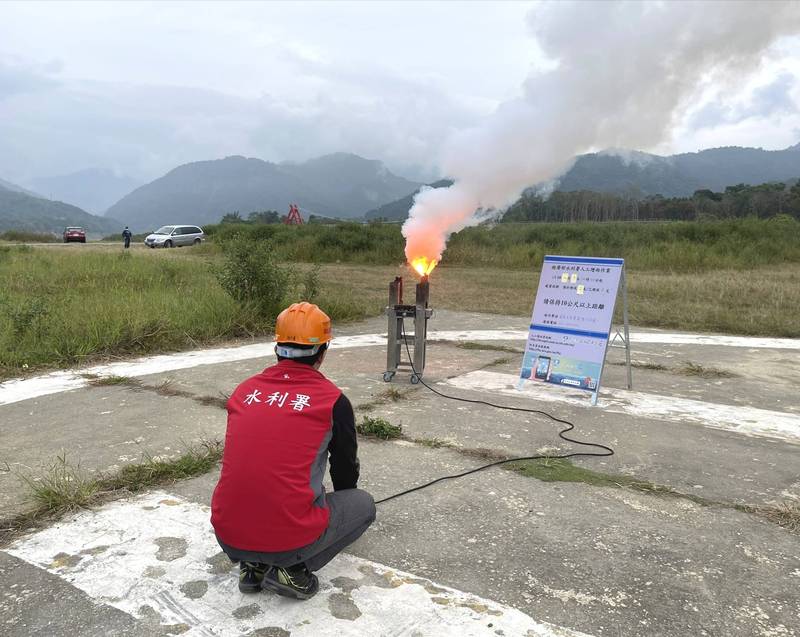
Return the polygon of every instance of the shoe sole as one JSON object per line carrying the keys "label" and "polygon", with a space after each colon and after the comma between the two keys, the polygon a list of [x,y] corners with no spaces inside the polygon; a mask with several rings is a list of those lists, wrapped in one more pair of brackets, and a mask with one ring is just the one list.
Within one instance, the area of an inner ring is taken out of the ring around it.
{"label": "shoe sole", "polygon": [[262,585],[242,586],[244,585],[239,584],[239,591],[246,594],[259,593],[262,589]]}
{"label": "shoe sole", "polygon": [[319,588],[318,580],[314,579],[314,584],[311,590],[307,592],[298,591],[298,590],[271,579],[265,578],[262,584],[262,588],[267,589],[279,595],[300,600],[306,600],[311,598],[318,592]]}

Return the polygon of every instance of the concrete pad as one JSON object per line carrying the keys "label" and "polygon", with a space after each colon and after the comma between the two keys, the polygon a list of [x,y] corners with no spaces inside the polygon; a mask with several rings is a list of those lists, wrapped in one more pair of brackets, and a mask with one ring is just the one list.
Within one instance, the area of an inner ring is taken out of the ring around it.
{"label": "concrete pad", "polygon": [[304,604],[271,594],[243,595],[237,590],[238,570],[220,550],[208,522],[209,508],[160,491],[133,499],[114,503],[96,511],[83,513],[14,544],[7,552],[60,576],[101,603],[118,608],[141,620],[157,616],[161,624],[185,627],[181,632],[188,636],[270,634],[300,637],[382,635],[525,635],[531,637],[581,637],[578,633],[539,623],[515,609],[347,554],[339,556],[322,571],[319,594]]}
{"label": "concrete pad", "polygon": [[[794,355],[791,350],[721,345],[667,344],[633,341],[633,389],[668,396],[673,396],[723,404],[750,406],[800,414],[800,393],[796,390],[800,379],[800,357]],[[611,348],[603,374],[602,387],[606,389],[627,388],[624,350]],[[485,345],[503,345],[523,351],[524,340],[478,340]],[[521,354],[506,354],[513,362],[496,370],[519,374]],[[712,371],[712,377],[707,378],[684,371],[687,363],[693,363]],[[713,371],[728,373],[731,377],[713,378]],[[666,369],[652,369],[642,368],[648,364],[662,366]],[[800,348],[800,339],[777,339],[796,343]]]}
{"label": "concrete pad", "polygon": [[[601,488],[578,484],[546,483],[496,468],[432,487],[379,505],[377,522],[347,552],[515,607],[538,620],[596,635],[684,637],[688,635],[793,635],[800,603],[797,587],[800,576],[797,536],[754,515],[621,489]],[[400,442],[361,441],[362,478],[359,484],[379,499],[433,479],[479,466],[481,462],[444,449],[431,449]],[[207,503],[218,476],[210,474],[175,486],[174,492],[194,502]]]}
{"label": "concrete pad", "polygon": [[59,455],[88,473],[112,471],[125,464],[141,461],[143,452],[158,456],[173,456],[181,454],[187,446],[199,440],[224,437],[226,421],[224,411],[214,407],[201,405],[188,398],[160,395],[118,386],[85,387],[79,394],[67,394],[61,399],[46,397],[3,406],[0,430],[0,464],[7,463],[10,470],[0,473],[0,507],[6,516],[24,509],[27,490],[16,474],[21,473],[36,477],[44,473]]}
{"label": "concrete pad", "polygon": [[[381,504],[377,523],[348,551],[378,572],[429,580],[428,588],[454,589],[452,600],[477,595],[486,607],[515,609],[539,626],[545,623],[593,635],[797,635],[800,575],[797,536],[759,517],[720,506],[700,506],[687,500],[583,484],[545,483],[500,469],[492,469]],[[634,358],[675,366],[687,360],[739,373],[737,378],[712,380],[685,377],[670,371],[634,370],[635,392],[653,395],[659,410],[639,411],[624,391],[624,368],[608,365],[603,383],[619,410],[588,407],[588,394],[576,391],[569,401],[546,402],[539,397],[502,391],[475,373],[484,366],[515,379],[519,363],[516,353],[456,348],[459,339],[522,348],[526,324],[518,318],[438,312],[433,329],[449,341],[430,343],[426,379],[448,393],[524,406],[541,405],[576,423],[580,436],[611,444],[618,452],[613,458],[578,461],[591,469],[630,474],[711,499],[758,504],[800,499],[796,442],[742,434],[737,414],[776,419],[791,436],[800,405],[797,340],[723,338],[637,330]],[[169,455],[201,437],[222,437],[225,412],[182,397],[167,397],[123,387],[88,387],[77,370],[0,386],[0,459],[37,470],[65,448],[89,470],[105,470],[138,459],[142,449]],[[402,424],[409,437],[445,438],[462,447],[487,447],[498,452],[523,455],[558,445],[555,425],[529,416],[447,401],[399,378],[390,386],[408,393],[398,402],[383,399],[370,413]],[[48,605],[32,594],[0,606],[0,626],[23,620],[56,636],[76,634],[77,619],[95,597],[69,583],[69,578],[127,561],[125,536],[108,531],[112,541],[65,547],[62,553],[31,558],[43,568],[21,568],[17,559],[0,553],[0,565],[12,564],[6,583],[43,582],[76,605],[77,616]],[[101,373],[134,376],[151,385],[171,379],[177,389],[214,397],[271,363],[269,343],[248,344],[102,366]],[[379,498],[443,475],[477,467],[481,461],[450,450],[361,440],[362,484]],[[375,402],[389,387],[380,380],[385,361],[385,317],[345,327],[323,371],[346,389],[356,405]],[[206,507],[216,478],[214,473],[175,485],[159,497],[200,508],[178,520],[154,524],[148,557],[156,569],[188,557],[195,532],[208,532]],[[166,587],[127,616],[101,600],[97,606],[113,632],[128,617],[129,630],[196,630],[196,624],[184,621],[182,601],[201,591],[201,577],[184,581],[179,570],[156,577]],[[341,566],[340,587],[327,589],[323,610],[347,627],[381,607],[383,588],[358,580],[366,575],[345,558]],[[232,574],[206,572],[206,592],[226,582],[234,597],[218,594],[220,623],[244,631],[262,620],[269,602],[239,603]],[[443,614],[423,584],[406,582],[404,595],[420,588],[429,596],[419,604],[423,624],[398,634],[465,634],[461,623],[451,631],[434,622],[465,613],[482,629],[485,611],[447,602]],[[0,472],[0,501],[4,514],[13,511],[21,492],[10,474]],[[721,413],[732,428],[708,427],[692,419]],[[280,624],[260,624],[263,635],[280,634]],[[83,517],[70,538],[93,528]],[[414,608],[407,600],[389,597],[391,607]],[[103,623],[87,614],[87,634]],[[445,383],[470,377],[469,390]],[[180,505],[158,504],[167,514]],[[611,361],[621,361],[621,351],[611,351]]]}
{"label": "concrete pad", "polygon": [[[762,629],[791,635],[800,606],[796,584],[800,566],[797,536],[752,515],[629,491],[576,484],[544,483],[500,469],[491,469],[378,505],[378,521],[352,549],[353,553],[513,606],[539,620],[597,635],[703,635],[758,635]],[[392,443],[370,443],[361,446],[363,483],[378,499],[436,477],[475,466],[476,462],[445,450],[433,450]],[[762,623],[749,613],[757,607],[763,609]]]}
{"label": "concrete pad", "polygon": [[[634,417],[580,409],[559,410],[558,415],[575,423],[577,429],[570,434],[580,440],[601,442],[614,448],[615,455],[608,458],[574,458],[571,462],[594,471],[627,475],[671,487],[681,492],[714,500],[747,504],[777,503],[789,500],[800,501],[800,476],[797,469],[797,446],[766,439],[749,438],[719,431],[656,421],[643,421]],[[410,438],[439,439],[464,449],[489,449],[510,457],[597,450],[563,442],[555,435],[562,427],[544,418],[509,412],[501,412],[489,407],[461,405],[432,396],[423,396],[412,401],[406,400],[380,406],[369,414],[402,425],[404,433]],[[518,400],[508,404],[525,404]]]}
{"label": "concrete pad", "polygon": [[133,616],[110,606],[98,604],[93,598],[57,575],[44,569],[32,568],[30,563],[0,551],[0,577],[4,583],[0,590],[0,632],[6,637],[29,637],[33,635],[78,635],[82,637],[150,637],[167,634],[162,626],[136,620]]}
{"label": "concrete pad", "polygon": [[[198,440],[225,437],[226,412],[214,406],[203,406],[187,397],[159,395],[153,392],[124,386],[87,386],[80,390],[62,394],[56,400],[49,395],[0,406],[0,464],[8,463],[10,471],[0,472],[0,505],[8,516],[24,508],[27,490],[16,474],[40,475],[60,455],[65,454],[68,461],[91,473],[114,470],[124,464],[141,461],[142,454],[176,456]],[[373,346],[332,350],[326,368],[329,377],[340,385],[355,405],[377,399],[388,387],[381,379],[383,360],[382,350]],[[243,380],[271,363],[270,359],[257,358],[141,376],[142,383],[155,386],[170,380],[172,388],[201,396],[219,396],[230,392]],[[497,359],[497,352],[467,351],[449,345],[436,347],[442,354],[432,366],[432,371],[441,376],[460,375]]]}
{"label": "concrete pad", "polygon": [[[626,472],[709,497],[756,503],[800,497],[800,483],[792,475],[794,463],[788,450],[726,442],[714,434],[692,431],[686,424],[704,413],[706,422],[719,422],[722,409],[724,422],[739,429],[746,414],[754,415],[768,431],[779,425],[786,436],[796,436],[795,411],[800,403],[798,392],[787,394],[779,383],[765,383],[752,376],[713,382],[636,369],[635,382],[651,387],[649,419],[626,398],[611,419],[602,417],[603,410],[586,410],[589,394],[547,386],[537,397],[550,400],[565,396],[573,401],[559,402],[558,412],[576,421],[582,434],[617,446],[620,455],[602,465],[592,461],[592,466]],[[65,450],[87,470],[103,470],[140,457],[143,450],[170,454],[202,437],[222,436],[225,415],[182,398],[167,398],[118,386],[69,392],[57,401],[43,397],[6,404],[0,412],[1,461],[8,461],[14,470],[37,470]],[[404,402],[383,404],[373,413],[400,421],[413,437],[442,437],[467,447],[486,447],[516,455],[527,455],[540,448],[559,446],[552,427],[486,408],[443,402],[398,376],[391,386],[410,392]],[[273,362],[270,349],[262,344],[236,347],[231,360],[226,360],[223,348],[114,364],[113,373],[137,374],[148,385],[171,380],[175,388],[198,395],[217,396],[228,393],[243,379]],[[381,379],[385,357],[385,345],[372,345],[375,335],[343,334],[340,346],[332,348],[324,372],[342,387],[356,406],[379,399],[388,387]],[[505,357],[511,361],[497,368],[516,375],[518,363],[513,353],[460,349],[451,342],[431,342],[426,377],[430,382],[471,372]],[[781,371],[780,378],[793,382],[799,377],[778,350],[704,346],[703,364],[728,366],[731,348],[736,350],[735,364],[749,366],[767,359],[770,369]],[[10,512],[18,509],[25,491],[11,472],[0,473],[0,501]],[[507,326],[518,319],[489,317],[499,330],[438,330],[452,339],[495,336],[508,339]],[[493,376],[470,376],[470,390],[506,399],[520,397],[480,381]],[[655,345],[638,356],[652,356],[673,363],[684,359],[686,352],[666,352]],[[608,365],[606,387],[624,384],[624,368]],[[471,329],[487,323],[487,316],[478,314],[465,317]],[[751,405],[774,404],[784,398],[780,410],[751,411]],[[123,405],[130,399],[129,407],[110,410],[105,402],[113,398]],[[442,328],[453,327],[458,315],[440,318]],[[673,415],[670,425],[664,428],[665,410]],[[519,342],[502,340],[493,342],[518,346]],[[38,379],[29,379],[35,391],[39,391]],[[604,395],[616,395],[617,390],[606,389]],[[158,429],[163,435],[154,439],[151,434]],[[172,418],[173,404],[179,415]],[[163,420],[174,423],[164,428]]]}
{"label": "concrete pad", "polygon": [[[770,635],[795,635],[800,602],[796,589],[800,570],[796,536],[754,515],[626,490],[541,482],[499,469],[492,469],[378,505],[378,521],[348,551],[382,576],[388,570],[410,580],[430,580],[429,588],[465,590],[481,599],[477,610],[515,608],[541,626],[544,622],[593,635]],[[382,604],[384,590],[364,582],[363,563],[345,558],[320,572],[325,588],[318,599],[325,603],[301,616],[285,610],[271,594],[244,598],[236,590],[235,570],[218,553],[209,533],[207,504],[217,475],[209,474],[143,500],[118,503],[124,509],[104,509],[19,541],[11,552],[63,577],[102,602],[139,612],[142,605],[153,607],[163,623],[191,623],[195,617],[209,629],[232,625],[243,635],[259,622],[289,630],[288,624],[270,623],[280,618],[315,627],[326,612],[356,616],[345,589],[361,582],[349,597],[365,622],[374,606],[393,618],[384,631],[354,634],[468,635],[463,624],[434,623],[425,597],[391,598],[390,608],[404,613],[400,620]],[[361,444],[362,486],[379,498],[439,476],[477,466],[478,462],[450,451],[389,442],[365,442]],[[156,583],[137,577],[119,591],[100,583],[113,582],[103,570],[123,565],[134,574],[150,573]],[[466,627],[499,629],[490,612],[485,625],[469,612]],[[211,609],[193,604],[202,587],[206,591]],[[334,624],[346,636],[351,619]],[[153,601],[134,606],[148,590]],[[463,606],[433,602],[460,613]],[[423,624],[406,624],[415,617],[425,618]],[[152,523],[140,529],[137,517]],[[503,631],[508,636],[526,632]]]}
{"label": "concrete pad", "polygon": [[[793,443],[800,444],[800,415],[750,407],[734,406],[649,393],[614,389],[600,392],[597,408],[614,413],[623,413],[678,423],[695,423],[702,426],[726,430],[748,436],[771,438]],[[449,379],[444,384],[471,392],[508,396],[515,398],[524,397],[537,403],[564,404],[580,407],[587,406],[589,393],[541,383],[526,381],[520,385],[518,376],[490,371],[480,370]]]}
{"label": "concrete pad", "polygon": [[[147,357],[72,370],[59,371],[36,377],[9,380],[0,384],[0,405],[6,404],[76,389],[87,386],[86,375],[139,377],[207,365],[212,365],[252,359],[269,360],[275,342],[259,341],[246,344]],[[749,370],[750,374],[762,375],[764,369],[769,369],[776,378],[782,378],[780,371],[758,350],[800,350],[800,339],[778,339],[692,334],[667,333],[656,330],[642,330],[632,332],[633,347],[646,343],[671,344],[679,349],[683,345],[689,353],[700,345],[731,348],[745,348],[752,353],[759,353]],[[524,344],[527,332],[520,330],[520,318],[471,313],[464,314],[441,311],[431,321],[428,334],[430,340],[470,341],[503,341]],[[359,324],[346,326],[334,340],[333,348],[385,346],[385,319],[377,318]],[[800,369],[789,357],[786,362],[796,373]],[[381,329],[374,333],[364,333],[365,328]]]}
{"label": "concrete pad", "polygon": [[[383,382],[382,375],[385,369],[385,344],[381,346],[350,348],[333,348],[328,353],[322,370],[326,376],[338,385],[354,405],[372,401],[378,398],[391,387],[405,391],[415,391],[421,388],[409,385],[411,370],[398,372],[395,383],[389,384]],[[230,394],[239,383],[275,363],[275,357],[268,357],[162,373],[140,377],[143,382],[154,385],[170,380],[171,386],[198,395],[216,396],[222,394]],[[490,364],[507,354],[495,351],[465,350],[450,344],[436,344],[429,347],[430,363],[425,373],[425,377],[442,378],[461,375]]]}

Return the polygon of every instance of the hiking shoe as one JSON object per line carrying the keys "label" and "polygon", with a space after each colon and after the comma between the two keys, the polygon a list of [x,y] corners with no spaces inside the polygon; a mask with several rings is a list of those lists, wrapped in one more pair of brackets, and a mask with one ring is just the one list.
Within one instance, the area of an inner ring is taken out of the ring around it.
{"label": "hiking shoe", "polygon": [[240,565],[239,584],[238,584],[240,592],[245,593],[255,593],[260,591],[262,587],[262,581],[268,566],[263,564],[252,562],[246,562],[242,561]]}
{"label": "hiking shoe", "polygon": [[263,579],[263,587],[280,595],[301,600],[306,600],[314,596],[319,590],[318,578],[306,568],[304,564],[288,567],[289,568],[271,567]]}

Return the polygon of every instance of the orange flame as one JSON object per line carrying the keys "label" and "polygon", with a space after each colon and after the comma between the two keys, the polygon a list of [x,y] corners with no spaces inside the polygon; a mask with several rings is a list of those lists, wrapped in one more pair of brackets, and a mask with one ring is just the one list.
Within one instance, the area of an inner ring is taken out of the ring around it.
{"label": "orange flame", "polygon": [[426,276],[430,274],[436,266],[438,261],[422,256],[412,259],[410,263],[413,268],[418,272],[420,276]]}

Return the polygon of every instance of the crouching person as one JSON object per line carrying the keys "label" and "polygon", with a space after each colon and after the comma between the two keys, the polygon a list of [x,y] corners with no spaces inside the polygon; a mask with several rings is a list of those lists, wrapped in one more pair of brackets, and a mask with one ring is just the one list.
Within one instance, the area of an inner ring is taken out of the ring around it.
{"label": "crouching person", "polygon": [[[277,363],[238,385],[227,403],[228,419],[221,475],[212,498],[212,522],[219,544],[231,560],[240,562],[239,590],[243,592],[256,592],[264,588],[296,599],[308,599],[318,591],[317,571],[364,533],[376,517],[375,504],[369,493],[356,488],[359,476],[355,422],[351,404],[341,391],[319,371],[331,338],[331,319],[314,304],[295,303],[279,315],[276,323]],[[334,493],[326,493],[322,484],[329,458]]]}

